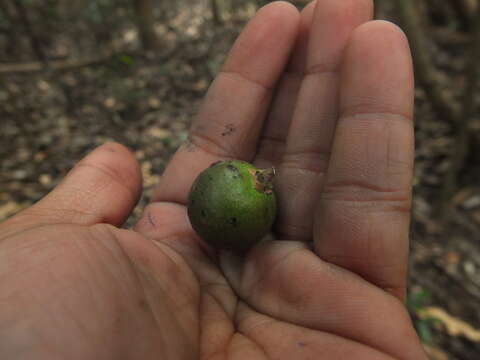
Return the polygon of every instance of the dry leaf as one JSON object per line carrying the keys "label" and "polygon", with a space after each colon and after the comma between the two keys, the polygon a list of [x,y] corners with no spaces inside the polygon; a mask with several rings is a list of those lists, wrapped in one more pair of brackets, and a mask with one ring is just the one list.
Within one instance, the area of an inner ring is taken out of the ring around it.
{"label": "dry leaf", "polygon": [[470,210],[479,206],[480,204],[480,195],[477,194],[467,199],[462,203],[462,207],[467,210]]}
{"label": "dry leaf", "polygon": [[462,188],[455,193],[452,199],[452,202],[454,206],[459,206],[463,204],[468,201],[469,198],[473,197],[477,194],[478,194],[480,190],[478,187],[468,186],[463,188]]}
{"label": "dry leaf", "polygon": [[139,160],[143,160],[145,157],[145,152],[141,150],[137,150],[135,153],[136,158]]}
{"label": "dry leaf", "polygon": [[447,265],[456,265],[458,264],[460,260],[460,256],[458,252],[452,251],[450,251],[446,253],[444,257],[444,260]]}
{"label": "dry leaf", "polygon": [[143,185],[146,189],[147,188],[154,185],[158,182],[159,178],[160,177],[156,175],[152,175],[151,168],[152,170],[152,166],[151,162],[146,161],[141,164],[142,175],[143,177]]}
{"label": "dry leaf", "polygon": [[154,109],[158,109],[160,107],[161,103],[159,99],[155,97],[151,97],[148,99],[148,103],[150,107]]}
{"label": "dry leaf", "polygon": [[474,342],[480,342],[480,330],[474,328],[469,324],[460,319],[454,317],[449,314],[442,309],[438,307],[427,307],[418,311],[418,315],[422,318],[434,318],[440,320],[444,325],[448,334],[452,336],[456,336],[463,335],[468,339]]}
{"label": "dry leaf", "polygon": [[21,203],[17,203],[12,201],[10,201],[5,204],[0,206],[0,220],[3,220],[25,208],[28,204]]}
{"label": "dry leaf", "polygon": [[165,139],[171,137],[172,135],[171,131],[164,129],[156,127],[151,127],[151,128],[147,130],[147,134],[154,138],[163,139]]}
{"label": "dry leaf", "polygon": [[470,216],[472,217],[475,222],[480,223],[480,210],[475,210],[471,212],[470,211]]}
{"label": "dry leaf", "polygon": [[205,79],[201,79],[194,83],[193,87],[194,89],[199,91],[203,91],[207,89],[209,85],[209,82]]}
{"label": "dry leaf", "polygon": [[114,108],[117,103],[116,99],[112,97],[107,97],[109,98],[105,99],[104,103],[105,107],[110,108]]}
{"label": "dry leaf", "polygon": [[37,86],[40,90],[45,91],[49,90],[50,88],[50,84],[44,80],[39,80],[37,84]]}
{"label": "dry leaf", "polygon": [[423,344],[424,348],[430,360],[449,360],[449,358],[448,354],[437,348]]}
{"label": "dry leaf", "polygon": [[38,179],[39,183],[45,186],[47,186],[51,185],[52,181],[52,178],[50,174],[41,174]]}

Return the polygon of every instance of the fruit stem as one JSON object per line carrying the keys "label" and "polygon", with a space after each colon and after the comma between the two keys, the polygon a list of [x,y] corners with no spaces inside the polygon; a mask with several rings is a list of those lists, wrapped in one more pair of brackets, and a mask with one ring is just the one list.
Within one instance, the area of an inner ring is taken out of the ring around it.
{"label": "fruit stem", "polygon": [[266,169],[260,169],[256,171],[254,175],[255,177],[254,186],[257,191],[263,192],[267,194],[269,194],[273,193],[273,180],[275,176],[275,169],[276,168],[273,167]]}

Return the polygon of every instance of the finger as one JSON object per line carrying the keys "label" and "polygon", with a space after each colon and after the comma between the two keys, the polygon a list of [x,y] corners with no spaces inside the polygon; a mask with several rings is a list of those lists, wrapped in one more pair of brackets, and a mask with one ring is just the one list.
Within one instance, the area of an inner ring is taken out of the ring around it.
{"label": "finger", "polygon": [[285,2],[275,2],[261,9],[238,38],[234,45],[222,70],[211,86],[197,117],[192,124],[188,141],[177,151],[161,179],[153,200],[185,203],[191,183],[198,173],[215,161],[233,158],[251,161],[256,151],[259,134],[263,124],[263,120],[269,105],[273,89],[283,71],[294,43],[298,28],[299,14],[295,7]]}
{"label": "finger", "polygon": [[391,290],[396,295],[402,298],[405,288],[408,246],[408,236],[413,158],[413,75],[409,48],[404,34],[393,24],[376,20],[359,27],[352,35],[342,68],[340,110],[341,114],[338,123],[327,177],[316,217],[315,230],[315,248],[322,259],[351,270],[381,287]]}
{"label": "finger", "polygon": [[302,82],[292,122],[289,131],[285,153],[279,169],[278,184],[280,211],[277,223],[277,233],[282,237],[298,240],[307,240],[312,238],[313,211],[316,201],[314,194],[319,193],[328,161],[337,114],[338,71],[344,48],[352,31],[361,24],[371,19],[373,8],[371,0],[323,0],[317,2],[311,30],[305,77]]}
{"label": "finger", "polygon": [[299,30],[296,41],[295,47],[286,70],[283,74],[275,93],[259,143],[255,163],[259,167],[267,168],[278,165],[284,153],[285,143],[290,123],[296,102],[298,93],[305,69],[307,54],[308,40],[316,1],[312,1],[302,10]]}
{"label": "finger", "polygon": [[128,216],[138,200],[141,190],[141,175],[138,163],[132,154],[124,146],[114,143],[107,143],[93,151],[76,165],[59,185],[44,198],[9,221],[4,225],[18,232],[20,227],[27,227],[45,224],[60,223],[71,223],[88,225],[99,223],[108,223],[114,225],[121,225]]}

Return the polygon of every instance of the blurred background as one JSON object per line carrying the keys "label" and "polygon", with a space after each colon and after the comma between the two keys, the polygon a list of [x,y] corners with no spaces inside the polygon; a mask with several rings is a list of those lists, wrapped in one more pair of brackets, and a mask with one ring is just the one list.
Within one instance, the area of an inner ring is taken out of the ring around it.
{"label": "blurred background", "polygon": [[[144,178],[144,195],[129,222],[133,222],[151,194],[152,189],[173,152],[185,140],[189,124],[204,94],[238,33],[259,8],[270,1],[248,0],[0,0],[0,220],[8,217],[41,198],[57,184],[74,163],[95,147],[109,140],[119,141],[132,149],[140,162]],[[376,18],[396,22],[406,31],[414,55],[416,78],[416,167],[415,171],[409,296],[407,305],[416,328],[431,359],[480,359],[480,129],[478,80],[480,76],[480,8],[477,0],[376,0]],[[291,1],[301,9],[308,1]]]}

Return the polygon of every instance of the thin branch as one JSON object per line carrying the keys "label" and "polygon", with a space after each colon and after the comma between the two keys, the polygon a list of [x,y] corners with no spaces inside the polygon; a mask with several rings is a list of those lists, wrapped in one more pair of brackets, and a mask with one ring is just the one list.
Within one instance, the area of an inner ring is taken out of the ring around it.
{"label": "thin branch", "polygon": [[419,82],[425,90],[435,111],[441,116],[445,117],[449,121],[454,123],[460,120],[460,109],[451,93],[444,91],[444,87],[440,80],[440,76],[431,58],[428,53],[425,38],[420,22],[419,15],[416,9],[414,0],[396,0],[396,4],[405,30],[409,39],[412,50],[415,69],[415,75]]}
{"label": "thin branch", "polygon": [[444,207],[449,206],[450,199],[457,188],[458,177],[466,162],[466,159],[470,151],[471,137],[469,130],[470,122],[476,115],[476,105],[475,100],[480,79],[480,68],[477,61],[480,57],[480,7],[478,7],[475,14],[472,15],[473,19],[472,23],[473,29],[471,39],[470,53],[468,57],[469,61],[465,74],[466,80],[466,85],[463,94],[463,101],[462,106],[463,110],[462,119],[456,125],[456,138],[454,150],[451,156],[451,167],[446,175],[442,194]]}
{"label": "thin branch", "polygon": [[[114,55],[111,53],[98,57],[85,59],[70,59],[54,60],[49,63],[48,69],[53,70],[63,70],[82,67],[87,66],[98,64],[107,61]],[[22,63],[0,64],[0,74],[31,72],[42,71],[47,69],[44,64],[40,62],[29,62],[27,63]]]}
{"label": "thin branch", "polygon": [[16,19],[15,12],[8,0],[0,0],[0,10],[4,15],[6,19],[7,25],[7,33],[8,37],[6,47],[6,52],[9,56],[13,56],[15,58],[17,54],[21,52],[20,46],[18,46],[19,42],[19,35],[18,22]]}
{"label": "thin branch", "polygon": [[31,46],[38,59],[46,65],[48,65],[47,57],[42,49],[40,41],[38,37],[37,37],[30,20],[26,9],[21,0],[14,0],[13,4],[26,33],[29,37]]}
{"label": "thin branch", "polygon": [[10,25],[12,23],[11,19],[12,15],[10,10],[9,7],[8,3],[5,3],[5,0],[0,0],[0,12],[2,12],[6,18]]}
{"label": "thin branch", "polygon": [[474,28],[475,24],[474,23],[478,6],[477,0],[451,0],[452,5],[456,7],[458,15],[462,20],[466,22],[467,27],[470,29]]}
{"label": "thin branch", "polygon": [[387,3],[385,0],[378,0],[374,2],[376,3],[375,4],[374,8],[375,12],[375,19],[385,19],[386,17],[387,10],[386,9],[389,4],[390,6],[390,2]]}
{"label": "thin branch", "polygon": [[137,23],[138,28],[141,41],[143,46],[145,50],[155,51],[161,48],[161,42],[158,36],[155,31],[154,3],[153,0],[134,0],[134,9],[136,13]]}
{"label": "thin branch", "polygon": [[213,22],[214,20],[215,25],[220,25],[224,22],[223,21],[219,4],[218,5],[218,0],[210,0],[210,6],[212,14]]}

